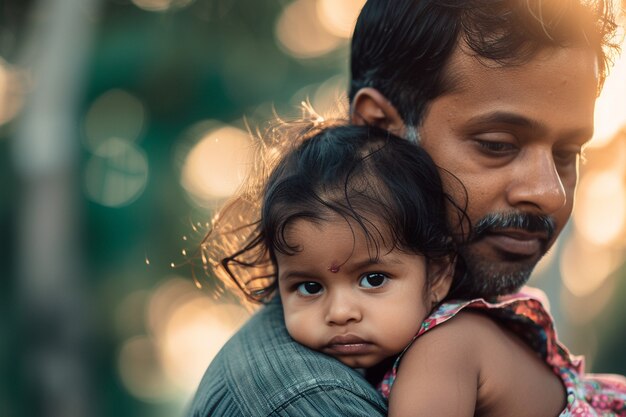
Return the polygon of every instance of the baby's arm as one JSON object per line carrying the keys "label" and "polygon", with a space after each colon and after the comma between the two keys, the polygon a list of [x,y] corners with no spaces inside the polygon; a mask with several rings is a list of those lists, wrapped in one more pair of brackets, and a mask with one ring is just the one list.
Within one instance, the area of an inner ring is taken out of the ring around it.
{"label": "baby's arm", "polygon": [[461,314],[452,320],[429,331],[417,339],[404,355],[399,366],[397,377],[392,387],[389,402],[389,417],[421,416],[456,417],[473,416],[475,411],[479,378],[480,346],[473,334],[472,315]]}

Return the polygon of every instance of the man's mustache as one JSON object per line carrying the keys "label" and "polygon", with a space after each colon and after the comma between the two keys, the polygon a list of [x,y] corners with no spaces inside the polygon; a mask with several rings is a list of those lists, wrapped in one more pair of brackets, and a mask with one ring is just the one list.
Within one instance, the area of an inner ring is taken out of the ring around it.
{"label": "man's mustache", "polygon": [[470,241],[476,241],[491,233],[496,233],[505,230],[509,230],[516,229],[534,233],[540,232],[546,234],[546,241],[551,241],[554,236],[556,228],[556,223],[553,217],[545,215],[539,215],[521,212],[511,212],[507,213],[491,213],[480,219],[474,226],[471,234]]}

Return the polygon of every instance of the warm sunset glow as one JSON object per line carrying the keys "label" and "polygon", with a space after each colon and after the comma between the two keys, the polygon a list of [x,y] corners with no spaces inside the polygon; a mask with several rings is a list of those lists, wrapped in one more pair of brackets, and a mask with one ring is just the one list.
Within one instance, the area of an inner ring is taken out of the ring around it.
{"label": "warm sunset glow", "polygon": [[23,101],[24,87],[23,82],[17,69],[9,64],[0,57],[0,126],[14,118],[22,107],[23,105]]}
{"label": "warm sunset glow", "polygon": [[188,153],[183,164],[181,175],[181,182],[183,186],[190,195],[199,205],[211,207],[216,199],[222,199],[233,194],[241,184],[251,163],[252,143],[248,132],[232,127],[222,125],[204,133],[202,137]]}
{"label": "warm sunset glow", "polygon": [[287,53],[299,58],[314,58],[325,54],[335,49],[340,45],[341,39],[328,31],[319,20],[315,0],[295,0],[294,2],[285,7],[276,24],[276,37],[280,45],[285,49]]}
{"label": "warm sunset glow", "polygon": [[116,315],[120,320],[117,327],[124,333],[137,328],[136,323],[130,325],[121,321],[122,317],[136,317],[141,320],[145,320],[146,335],[136,334],[128,339],[123,345],[118,356],[118,371],[122,381],[129,391],[138,398],[151,401],[165,401],[169,398],[183,394],[187,396],[194,392],[207,366],[223,345],[249,317],[250,313],[239,305],[219,303],[196,289],[191,280],[174,277],[163,282],[152,294],[140,292],[129,295],[120,305]]}
{"label": "warm sunset glow", "polygon": [[557,247],[560,243],[558,239],[553,247],[542,257],[535,267],[529,281],[530,285],[536,285],[536,283],[545,272],[550,268],[552,264],[556,259]]}
{"label": "warm sunset glow", "polygon": [[118,359],[117,369],[123,384],[130,393],[136,397],[148,401],[162,402],[166,401],[170,398],[172,393],[158,361],[158,354],[153,340],[146,336],[136,336],[126,341],[119,352]]}
{"label": "warm sunset glow", "polygon": [[333,35],[347,39],[351,37],[358,16],[366,0],[317,0],[316,7],[319,20],[326,29]]}
{"label": "warm sunset glow", "polygon": [[181,390],[190,393],[196,388],[206,368],[219,350],[250,315],[243,308],[232,305],[219,305],[201,293],[196,291],[197,297],[179,305],[168,318],[164,326],[163,335],[160,345],[161,360],[166,374]]}
{"label": "warm sunset glow", "polygon": [[308,85],[303,87],[294,93],[290,101],[291,106],[295,109],[300,108],[304,116],[308,117],[313,113],[321,115],[325,118],[330,119],[346,119],[349,112],[349,105],[347,96],[348,84],[348,80],[347,76],[342,74],[334,76],[321,83]]}
{"label": "warm sunset glow", "polygon": [[626,221],[626,185],[621,171],[616,170],[600,172],[588,172],[581,181],[574,213],[574,219],[576,228],[587,240],[598,245],[609,245],[619,239],[623,234]]}
{"label": "warm sunset glow", "polygon": [[583,297],[579,297],[571,293],[567,287],[561,289],[560,295],[561,307],[560,309],[571,323],[578,325],[584,325],[594,320],[609,305],[615,294],[615,286],[613,280],[608,280],[594,292]]}
{"label": "warm sunset glow", "polygon": [[[595,128],[594,137],[588,146],[593,147],[600,147],[608,143],[619,130],[626,125],[626,53],[622,53],[617,59],[607,78],[603,89],[596,103],[595,116]],[[622,50],[626,51],[626,41],[622,45]]]}
{"label": "warm sunset glow", "polygon": [[160,284],[154,291],[150,298],[147,306],[145,319],[149,330],[159,338],[163,337],[163,330],[166,322],[178,306],[198,296],[197,290],[193,289],[193,285],[188,279],[173,276],[167,279]]}
{"label": "warm sunset glow", "polygon": [[565,242],[559,265],[563,284],[572,294],[578,297],[585,297],[591,294],[604,284],[607,278],[621,263],[621,257],[619,253],[609,248],[596,246],[586,241],[582,238],[578,238],[572,237]]}
{"label": "warm sunset glow", "polygon": [[347,76],[339,75],[330,78],[321,84],[316,90],[311,100],[312,107],[321,114],[330,116],[334,115],[338,117],[344,116],[345,118],[348,113],[348,101],[347,94],[349,82]]}

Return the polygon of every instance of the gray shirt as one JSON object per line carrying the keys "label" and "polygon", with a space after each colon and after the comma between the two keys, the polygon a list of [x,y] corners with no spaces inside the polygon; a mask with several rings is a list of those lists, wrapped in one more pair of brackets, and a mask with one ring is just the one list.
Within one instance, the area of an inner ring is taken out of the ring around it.
{"label": "gray shirt", "polygon": [[283,416],[295,417],[318,416],[330,417],[335,416],[385,416],[387,411],[386,403],[373,387],[358,373],[332,358],[306,348],[292,340],[285,327],[282,308],[279,300],[274,300],[251,318],[226,344],[211,363],[199,386],[188,413],[188,417],[226,416],[246,417]]}

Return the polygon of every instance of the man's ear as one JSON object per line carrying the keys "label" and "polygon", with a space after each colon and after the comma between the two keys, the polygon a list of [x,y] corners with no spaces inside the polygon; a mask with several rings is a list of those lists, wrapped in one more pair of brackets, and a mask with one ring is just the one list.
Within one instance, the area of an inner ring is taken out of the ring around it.
{"label": "man's ear", "polygon": [[442,260],[429,260],[427,267],[427,271],[430,284],[429,289],[429,294],[430,300],[433,306],[437,305],[440,302],[448,295],[454,278],[456,261],[453,257],[447,257]]}
{"label": "man's ear", "polygon": [[360,89],[356,94],[353,100],[350,111],[350,120],[353,125],[367,125],[379,127],[389,131],[399,136],[404,137],[405,129],[405,125],[403,120],[396,109],[387,98],[374,88],[368,87]]}

